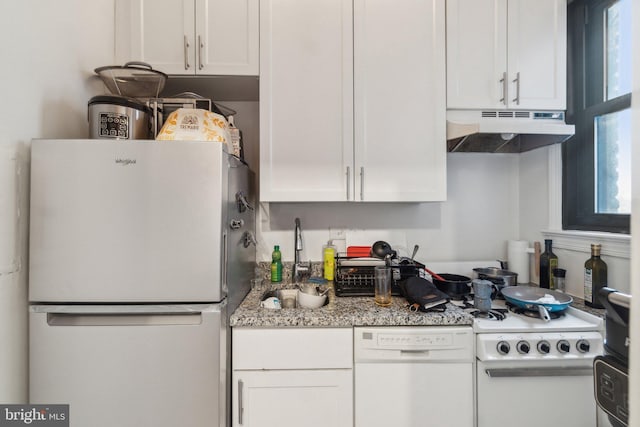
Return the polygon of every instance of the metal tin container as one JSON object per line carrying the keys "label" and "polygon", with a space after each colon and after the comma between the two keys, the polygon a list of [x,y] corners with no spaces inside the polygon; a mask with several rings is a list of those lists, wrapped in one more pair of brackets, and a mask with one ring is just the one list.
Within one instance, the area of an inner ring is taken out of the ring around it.
{"label": "metal tin container", "polygon": [[93,139],[120,139],[124,140],[139,139],[152,139],[151,113],[151,109],[144,104],[134,99],[119,96],[103,95],[91,98],[88,105],[89,136]]}

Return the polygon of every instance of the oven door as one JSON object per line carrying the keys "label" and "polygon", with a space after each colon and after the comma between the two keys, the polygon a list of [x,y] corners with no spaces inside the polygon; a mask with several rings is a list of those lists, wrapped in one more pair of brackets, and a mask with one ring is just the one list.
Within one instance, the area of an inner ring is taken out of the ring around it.
{"label": "oven door", "polygon": [[477,395],[478,427],[500,427],[505,426],[538,427],[542,425],[570,427],[596,427],[596,405],[593,393],[594,388],[593,371],[590,359],[580,361],[541,361],[477,362]]}

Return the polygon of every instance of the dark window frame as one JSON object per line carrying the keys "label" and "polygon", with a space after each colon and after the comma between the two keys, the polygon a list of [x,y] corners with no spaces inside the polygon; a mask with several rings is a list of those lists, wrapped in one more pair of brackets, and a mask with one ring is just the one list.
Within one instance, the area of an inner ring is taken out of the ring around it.
{"label": "dark window frame", "polygon": [[595,212],[594,119],[597,116],[630,108],[631,102],[631,93],[606,101],[603,96],[599,101],[594,100],[595,94],[604,94],[604,63],[604,22],[601,18],[604,9],[615,2],[610,0],[575,0],[568,5],[568,97],[567,122],[575,124],[576,134],[562,144],[563,193],[562,210],[563,229],[623,233],[630,233],[630,215],[622,214],[603,214]]}

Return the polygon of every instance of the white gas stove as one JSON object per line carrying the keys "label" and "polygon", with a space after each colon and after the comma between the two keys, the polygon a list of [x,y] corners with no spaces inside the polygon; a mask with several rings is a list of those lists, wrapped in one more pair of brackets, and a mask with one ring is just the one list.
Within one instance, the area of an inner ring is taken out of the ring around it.
{"label": "white gas stove", "polygon": [[[513,426],[515,421],[519,427],[537,427],[542,423],[566,427],[595,427],[597,423],[596,406],[594,396],[593,359],[603,353],[603,340],[604,324],[603,319],[572,307],[558,313],[550,313],[552,318],[546,321],[538,317],[538,312],[531,312],[516,308],[509,308],[504,300],[496,299],[492,301],[491,315],[476,317],[473,326],[476,343],[476,389],[477,427],[494,427]],[[432,271],[460,274],[474,278],[472,267],[494,266],[489,263],[425,263]],[[468,312],[474,312],[471,296],[465,308]],[[465,301],[454,301],[454,305],[465,306]]]}
{"label": "white gas stove", "polygon": [[533,406],[543,408],[544,419],[553,420],[553,425],[568,427],[595,427],[597,422],[596,407],[593,395],[593,359],[603,353],[603,319],[572,307],[558,314],[552,313],[552,319],[548,321],[540,319],[537,312],[531,312],[516,308],[508,308],[504,300],[493,300],[492,311],[496,316],[475,318],[473,329],[476,334],[476,386],[478,427],[499,427],[513,425],[513,417],[518,417],[520,427],[540,425],[539,417],[521,417]]}

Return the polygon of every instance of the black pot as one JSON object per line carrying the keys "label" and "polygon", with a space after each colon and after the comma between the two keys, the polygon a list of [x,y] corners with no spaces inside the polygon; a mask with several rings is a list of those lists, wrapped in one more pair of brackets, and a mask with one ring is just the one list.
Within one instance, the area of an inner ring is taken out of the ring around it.
{"label": "black pot", "polygon": [[439,273],[439,275],[443,280],[439,280],[433,277],[433,282],[439,290],[447,294],[454,299],[461,299],[469,295],[471,290],[471,278],[465,276],[453,274]]}

